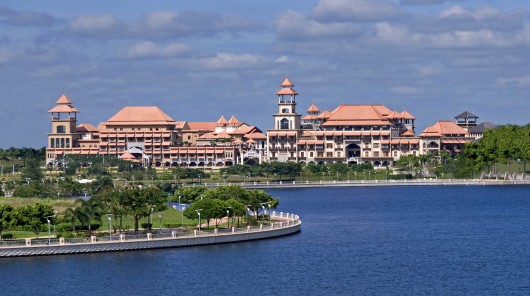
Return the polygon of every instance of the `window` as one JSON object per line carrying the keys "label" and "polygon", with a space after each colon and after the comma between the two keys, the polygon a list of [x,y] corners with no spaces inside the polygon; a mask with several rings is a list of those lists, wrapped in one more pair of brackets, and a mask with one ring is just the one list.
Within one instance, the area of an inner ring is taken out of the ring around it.
{"label": "window", "polygon": [[280,129],[289,129],[289,120],[285,118],[281,120],[280,123],[281,126]]}
{"label": "window", "polygon": [[50,140],[50,148],[55,148],[55,140],[56,139],[52,138]]}
{"label": "window", "polygon": [[66,148],[70,148],[70,139],[68,138],[66,138]]}
{"label": "window", "polygon": [[281,111],[281,113],[289,113],[289,109],[287,108],[283,108]]}
{"label": "window", "polygon": [[59,125],[58,127],[57,125],[56,133],[61,134],[67,133],[66,132],[66,127],[63,125]]}

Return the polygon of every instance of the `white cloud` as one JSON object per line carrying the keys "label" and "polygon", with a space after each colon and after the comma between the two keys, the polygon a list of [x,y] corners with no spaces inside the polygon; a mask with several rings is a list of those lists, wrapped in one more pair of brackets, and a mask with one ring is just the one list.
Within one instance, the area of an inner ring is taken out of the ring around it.
{"label": "white cloud", "polygon": [[417,94],[421,91],[418,89],[413,87],[407,86],[397,86],[389,89],[389,92],[393,94],[402,95],[410,95]]}
{"label": "white cloud", "polygon": [[169,27],[170,27],[177,15],[175,12],[171,11],[161,11],[157,12],[149,13],[145,15],[142,23],[146,25],[148,27],[152,29],[163,29]]}
{"label": "white cloud", "polygon": [[16,56],[15,55],[14,51],[9,48],[4,46],[0,46],[0,64],[6,63],[10,61],[12,57]]}
{"label": "white cloud", "polygon": [[209,69],[215,70],[232,69],[240,69],[258,65],[263,64],[266,60],[265,58],[260,56],[249,54],[236,54],[221,52],[212,57],[208,57],[199,59],[199,64],[203,67]]}
{"label": "white cloud", "polygon": [[173,43],[166,46],[160,46],[152,42],[148,41],[144,41],[136,43],[129,47],[125,49],[119,50],[117,56],[124,58],[132,59],[151,58],[170,58],[178,56],[183,54],[189,51],[189,46],[181,43]]}
{"label": "white cloud", "polygon": [[379,21],[393,19],[399,15],[400,11],[397,5],[393,3],[381,0],[320,0],[313,9],[312,14],[316,19],[326,21]]}
{"label": "white cloud", "polygon": [[81,15],[76,18],[70,23],[69,28],[74,31],[81,32],[94,32],[107,31],[115,28],[120,23],[110,14],[105,14],[97,16]]}
{"label": "white cloud", "polygon": [[444,70],[444,68],[440,65],[426,65],[418,68],[418,75],[422,77],[428,77],[437,75],[443,72]]}
{"label": "white cloud", "polygon": [[498,85],[506,87],[511,86],[523,87],[530,86],[530,74],[526,76],[519,77],[499,78],[497,81]]}
{"label": "white cloud", "polygon": [[456,15],[465,15],[469,14],[467,10],[458,5],[455,5],[445,10],[440,13],[440,17],[448,17]]}
{"label": "white cloud", "polygon": [[275,60],[275,62],[280,63],[286,63],[290,61],[289,57],[284,55],[279,57]]}
{"label": "white cloud", "polygon": [[306,19],[305,16],[297,12],[287,11],[276,17],[275,25],[277,33],[281,39],[297,40],[301,39],[322,38],[329,38],[344,37],[358,34],[360,30],[360,26],[356,24],[340,22],[328,23],[322,23],[314,20]]}

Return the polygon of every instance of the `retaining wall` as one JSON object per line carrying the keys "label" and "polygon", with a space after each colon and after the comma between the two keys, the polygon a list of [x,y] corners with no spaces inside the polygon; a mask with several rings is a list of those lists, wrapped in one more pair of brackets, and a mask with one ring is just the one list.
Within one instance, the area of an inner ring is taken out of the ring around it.
{"label": "retaining wall", "polygon": [[72,244],[65,243],[56,245],[47,245],[31,246],[31,241],[28,246],[6,247],[0,247],[0,257],[36,256],[41,255],[49,255],[72,254],[103,252],[126,251],[151,249],[180,247],[228,243],[264,239],[283,236],[296,233],[301,230],[301,221],[297,215],[281,213],[281,217],[273,214],[273,218],[278,219],[279,222],[266,226],[252,227],[233,229],[228,233],[220,233],[216,231],[209,233],[195,231],[191,236],[178,236],[174,231],[172,237],[166,238],[153,238],[148,234],[148,239],[142,239],[128,240],[125,236],[115,241],[99,242],[94,236],[92,242]]}

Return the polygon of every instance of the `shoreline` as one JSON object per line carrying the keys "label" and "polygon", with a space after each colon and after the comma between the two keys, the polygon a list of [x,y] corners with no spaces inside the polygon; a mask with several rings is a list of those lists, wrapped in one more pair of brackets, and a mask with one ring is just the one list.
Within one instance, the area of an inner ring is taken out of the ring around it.
{"label": "shoreline", "polygon": [[300,182],[300,181],[259,182],[246,183],[242,182],[238,183],[205,183],[200,185],[196,184],[191,185],[188,187],[203,186],[211,188],[228,185],[238,185],[248,189],[278,189],[301,188],[315,188],[338,187],[361,187],[406,186],[511,186],[530,185],[530,179],[512,180],[478,179],[415,179],[411,180],[355,180],[338,181],[334,180],[330,181],[319,181],[315,182],[307,181]]}
{"label": "shoreline", "polygon": [[216,229],[212,231],[198,230],[183,235],[174,231],[164,236],[157,236],[150,233],[139,236],[131,236],[121,235],[113,240],[108,237],[92,237],[82,240],[62,239],[53,239],[49,245],[50,240],[36,240],[14,241],[8,246],[0,245],[0,258],[38,256],[76,254],[110,252],[128,251],[182,247],[230,243],[273,238],[290,235],[300,232],[302,222],[297,215],[272,212],[273,223],[269,225],[262,225],[255,227],[248,226],[244,228]]}

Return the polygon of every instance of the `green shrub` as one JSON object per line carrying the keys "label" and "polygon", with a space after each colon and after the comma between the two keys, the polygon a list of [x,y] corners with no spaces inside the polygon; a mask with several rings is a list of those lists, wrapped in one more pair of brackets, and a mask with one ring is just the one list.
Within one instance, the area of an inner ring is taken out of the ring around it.
{"label": "green shrub", "polygon": [[11,233],[4,233],[6,234],[2,234],[1,237],[2,240],[10,240],[15,239],[15,235]]}

